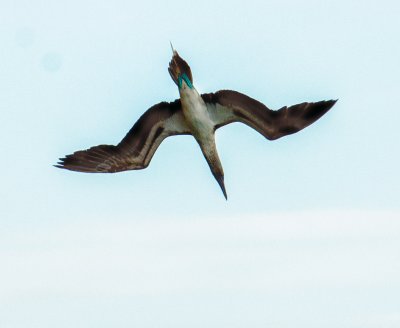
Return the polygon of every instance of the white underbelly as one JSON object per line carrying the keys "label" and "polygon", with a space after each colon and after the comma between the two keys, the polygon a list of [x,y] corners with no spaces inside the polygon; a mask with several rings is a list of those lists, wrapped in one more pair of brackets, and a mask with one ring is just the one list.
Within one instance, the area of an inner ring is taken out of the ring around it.
{"label": "white underbelly", "polygon": [[193,134],[196,138],[203,139],[213,138],[214,125],[208,113],[207,108],[204,102],[197,92],[186,92],[181,94],[181,100],[183,113],[187,122],[191,129]]}

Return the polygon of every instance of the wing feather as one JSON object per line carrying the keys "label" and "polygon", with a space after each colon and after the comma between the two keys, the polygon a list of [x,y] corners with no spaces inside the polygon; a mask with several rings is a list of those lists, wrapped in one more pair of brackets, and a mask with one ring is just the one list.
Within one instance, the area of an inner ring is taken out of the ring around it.
{"label": "wing feather", "polygon": [[144,113],[121,141],[118,145],[100,145],[84,150],[77,151],[72,154],[60,159],[56,167],[75,171],[95,173],[110,173],[128,170],[142,169],[148,166],[153,155],[158,147],[165,138],[169,136],[183,134],[190,134],[190,131],[183,117],[180,100],[175,100],[173,103],[162,102],[153,106]]}
{"label": "wing feather", "polygon": [[336,102],[336,100],[323,101],[311,103],[307,102],[288,107],[284,107],[278,110],[272,110],[260,102],[248,96],[238,92],[229,90],[222,90],[215,93],[203,94],[202,97],[206,104],[211,117],[215,125],[215,129],[233,122],[241,122],[255,129],[265,137],[270,140],[274,140],[287,135],[295,133],[313,123],[326,113]]}

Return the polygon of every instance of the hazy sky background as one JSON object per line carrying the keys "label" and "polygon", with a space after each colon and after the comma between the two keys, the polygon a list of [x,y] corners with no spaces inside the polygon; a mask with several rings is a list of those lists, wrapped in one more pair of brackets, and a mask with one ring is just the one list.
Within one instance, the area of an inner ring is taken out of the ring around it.
{"label": "hazy sky background", "polygon": [[[0,181],[0,328],[51,327],[322,327],[400,327],[400,154],[399,150],[400,6],[397,1],[150,1],[78,1],[2,0],[0,6],[0,98],[2,151]],[[169,138],[161,144],[148,169],[111,175],[87,175],[54,169],[58,157],[95,145],[118,143],[142,113],[153,104],[178,98],[178,92],[166,69],[171,56],[170,41],[191,66],[195,85],[201,93],[233,88],[276,108],[305,101],[340,99],[333,109],[315,124],[296,134],[270,143],[249,127],[235,123],[217,131],[217,145],[224,168],[229,202],[225,201],[194,139],[187,136]]]}

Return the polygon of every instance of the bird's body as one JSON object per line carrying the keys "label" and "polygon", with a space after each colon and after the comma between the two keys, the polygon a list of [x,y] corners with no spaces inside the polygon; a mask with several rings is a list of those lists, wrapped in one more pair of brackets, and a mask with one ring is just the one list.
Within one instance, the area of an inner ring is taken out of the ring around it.
{"label": "bird's body", "polygon": [[211,137],[211,134],[213,134],[213,127],[214,125],[211,119],[207,110],[207,106],[195,88],[188,88],[185,82],[180,91],[180,97],[183,115],[186,121],[190,128],[193,135],[197,140]]}
{"label": "bird's body", "polygon": [[206,104],[203,99],[194,87],[190,87],[184,80],[179,90],[183,115],[190,129],[193,136],[198,143],[209,166],[212,173],[219,184],[226,199],[227,196],[224,184],[224,175],[222,165],[219,158],[215,142],[215,124],[211,118]]}
{"label": "bird's body", "polygon": [[109,173],[146,168],[159,145],[166,137],[174,135],[192,135],[197,141],[213,175],[220,186],[225,198],[227,198],[224,182],[224,174],[215,143],[215,132],[217,128],[233,122],[241,122],[255,129],[268,139],[273,140],[297,132],[315,121],[328,111],[337,102],[332,100],[313,103],[304,103],[288,107],[284,107],[276,111],[271,110],[258,101],[236,91],[224,90],[209,94],[199,94],[193,84],[192,74],[189,65],[173,49],[173,56],[168,69],[171,77],[178,87],[181,98],[170,103],[164,102],[155,105],[145,112],[128,133],[117,146],[107,145],[99,145],[83,151],[78,151],[61,159],[57,167],[75,171],[94,173]]}

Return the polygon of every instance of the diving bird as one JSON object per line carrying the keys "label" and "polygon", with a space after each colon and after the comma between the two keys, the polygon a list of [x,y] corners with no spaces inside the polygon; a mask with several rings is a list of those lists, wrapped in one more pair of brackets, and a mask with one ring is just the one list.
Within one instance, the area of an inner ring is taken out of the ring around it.
{"label": "diving bird", "polygon": [[256,130],[267,139],[274,140],[287,135],[295,133],[313,123],[323,115],[335,104],[336,100],[313,102],[306,102],[288,107],[283,107],[278,110],[271,110],[260,102],[244,94],[230,90],[221,90],[214,93],[199,94],[194,85],[191,69],[185,60],[181,58],[171,44],[173,55],[168,68],[169,73],[178,88],[180,98],[172,102],[161,102],[148,109],[138,120],[118,145],[99,145],[85,150],[77,151],[60,159],[56,167],[74,171],[93,173],[111,173],[129,170],[143,169],[148,166],[156,150],[165,138],[176,135],[192,135],[197,142],[205,158],[214,177],[218,183],[226,200],[227,196],[224,181],[224,173],[215,142],[215,132],[218,128],[233,122],[241,122]]}

